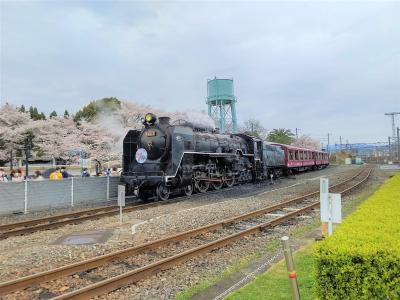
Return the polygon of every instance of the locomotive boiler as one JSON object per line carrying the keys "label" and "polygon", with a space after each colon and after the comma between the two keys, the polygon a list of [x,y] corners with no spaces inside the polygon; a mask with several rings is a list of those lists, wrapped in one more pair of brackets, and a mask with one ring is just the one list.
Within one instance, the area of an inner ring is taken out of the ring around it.
{"label": "locomotive boiler", "polygon": [[220,134],[211,128],[196,125],[182,120],[171,125],[169,117],[161,117],[157,120],[156,116],[150,113],[145,116],[143,122],[144,128],[140,130],[129,130],[123,142],[123,166],[122,181],[126,183],[128,192],[136,195],[143,199],[147,199],[154,196],[161,200],[166,200],[172,192],[181,191],[190,196],[194,190],[205,193],[210,187],[217,190],[225,186],[231,187],[237,182],[246,182],[267,177],[270,170],[263,161],[265,160],[276,161],[279,165],[283,165],[283,152],[278,147],[268,146],[276,151],[265,148],[263,141],[244,134]]}

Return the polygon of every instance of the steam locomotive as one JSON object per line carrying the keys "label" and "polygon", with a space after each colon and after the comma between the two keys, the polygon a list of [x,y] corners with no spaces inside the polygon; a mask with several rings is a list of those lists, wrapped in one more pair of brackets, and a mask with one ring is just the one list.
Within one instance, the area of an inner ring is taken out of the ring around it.
{"label": "steam locomotive", "polygon": [[[327,160],[317,165],[316,154],[312,165],[295,164],[290,167],[290,149],[285,145],[267,143],[255,137],[245,134],[220,134],[214,129],[180,120],[171,125],[169,117],[157,118],[153,113],[147,113],[143,120],[144,129],[140,130],[130,130],[125,137],[123,143],[123,171],[120,180],[126,184],[128,194],[133,194],[144,200],[150,199],[155,196],[160,200],[167,200],[172,193],[182,192],[189,197],[194,191],[205,193],[211,188],[218,190],[224,186],[231,187],[237,183],[245,183],[260,180],[264,180],[272,176],[276,177],[288,172],[305,170],[323,167],[328,164]],[[300,149],[304,152],[312,150]]]}

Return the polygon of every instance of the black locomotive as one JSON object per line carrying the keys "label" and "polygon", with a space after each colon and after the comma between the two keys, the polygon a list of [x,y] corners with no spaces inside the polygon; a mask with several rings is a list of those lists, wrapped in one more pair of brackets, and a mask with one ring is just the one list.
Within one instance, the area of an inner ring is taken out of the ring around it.
{"label": "black locomotive", "polygon": [[160,117],[158,121],[156,116],[150,113],[145,116],[143,123],[145,127],[141,130],[130,130],[125,137],[123,143],[123,171],[121,179],[127,186],[127,193],[135,195],[145,200],[154,196],[161,200],[167,200],[171,193],[182,192],[190,196],[194,190],[204,193],[211,187],[217,190],[225,186],[231,187],[236,183],[242,183],[265,179],[272,175],[279,175],[284,169],[285,164],[284,151],[278,146],[271,145],[251,136],[244,134],[220,134],[211,128],[200,126],[181,120],[171,125],[169,117]]}

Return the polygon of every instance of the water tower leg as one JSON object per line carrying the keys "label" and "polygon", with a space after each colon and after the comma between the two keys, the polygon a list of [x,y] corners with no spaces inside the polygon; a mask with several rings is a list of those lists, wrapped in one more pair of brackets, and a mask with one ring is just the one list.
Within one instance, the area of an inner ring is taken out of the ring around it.
{"label": "water tower leg", "polygon": [[233,130],[232,128],[232,133],[237,133],[237,120],[236,111],[235,102],[232,102],[231,105],[231,110],[232,122]]}
{"label": "water tower leg", "polygon": [[224,105],[221,100],[220,105],[220,123],[221,133],[225,133],[225,118]]}

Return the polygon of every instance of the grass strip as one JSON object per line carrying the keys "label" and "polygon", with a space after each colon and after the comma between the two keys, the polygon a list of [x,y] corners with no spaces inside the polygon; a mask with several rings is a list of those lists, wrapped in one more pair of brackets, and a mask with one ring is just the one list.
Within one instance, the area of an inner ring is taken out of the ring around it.
{"label": "grass strip", "polygon": [[[237,300],[260,299],[266,300],[287,299],[291,299],[291,288],[287,273],[285,262],[282,260],[274,265],[266,272],[258,277],[252,282],[225,298],[227,300]],[[313,274],[312,253],[311,240],[307,246],[294,253],[295,268],[298,276],[298,283],[301,295],[301,299],[315,299],[313,291],[313,285],[314,279]]]}

